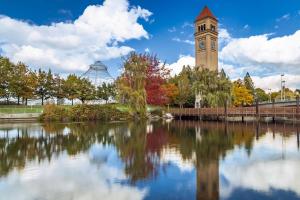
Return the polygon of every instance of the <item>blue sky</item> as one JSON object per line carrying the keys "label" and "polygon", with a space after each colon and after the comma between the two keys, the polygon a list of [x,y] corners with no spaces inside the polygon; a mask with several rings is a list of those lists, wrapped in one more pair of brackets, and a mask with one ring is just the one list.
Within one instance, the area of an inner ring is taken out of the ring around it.
{"label": "blue sky", "polygon": [[[0,51],[2,55],[9,57],[14,61],[21,60],[28,64],[34,69],[40,67],[47,68],[51,67],[55,71],[66,74],[72,72],[80,73],[85,70],[89,63],[100,58],[109,66],[109,70],[114,77],[118,76],[122,57],[132,50],[139,52],[149,51],[156,54],[172,68],[178,72],[183,64],[192,64],[194,55],[193,34],[192,22],[206,4],[218,18],[220,25],[220,51],[219,67],[225,69],[232,79],[242,77],[248,70],[254,78],[257,85],[263,87],[267,81],[271,87],[277,89],[280,74],[285,72],[287,81],[291,88],[300,87],[298,81],[300,77],[300,32],[296,34],[300,27],[300,1],[296,0],[200,0],[171,1],[145,0],[135,0],[131,1],[123,0],[28,0],[24,1],[14,0],[0,0],[0,24],[3,28],[0,32]],[[120,25],[116,25],[119,20],[126,20]],[[103,24],[115,24],[112,26],[103,27]],[[115,5],[119,10],[115,14]]]}

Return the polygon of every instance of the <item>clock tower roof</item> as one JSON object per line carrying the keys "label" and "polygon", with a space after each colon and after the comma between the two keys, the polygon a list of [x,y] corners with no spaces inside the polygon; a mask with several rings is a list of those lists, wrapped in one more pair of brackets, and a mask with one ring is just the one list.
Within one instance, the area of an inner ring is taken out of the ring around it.
{"label": "clock tower roof", "polygon": [[198,16],[196,19],[196,21],[202,20],[208,17],[212,18],[216,20],[217,20],[217,19],[210,10],[207,6],[205,6],[202,11]]}

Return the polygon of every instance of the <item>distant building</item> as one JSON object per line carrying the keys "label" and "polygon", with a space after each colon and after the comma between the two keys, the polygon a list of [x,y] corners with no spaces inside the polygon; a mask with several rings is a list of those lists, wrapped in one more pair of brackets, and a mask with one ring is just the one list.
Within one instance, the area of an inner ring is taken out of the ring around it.
{"label": "distant building", "polygon": [[109,74],[107,66],[106,66],[100,61],[96,61],[94,64],[90,65],[89,69],[82,75],[82,77],[87,78],[92,84],[96,86],[96,87],[101,85],[104,83],[111,83],[114,81],[113,77]]}
{"label": "distant building", "polygon": [[198,16],[195,21],[195,35],[194,33],[195,41],[195,54],[196,60],[195,67],[200,68],[206,68],[210,70],[217,71],[218,69],[218,21],[217,19],[212,13],[207,6],[205,6],[201,13]]}

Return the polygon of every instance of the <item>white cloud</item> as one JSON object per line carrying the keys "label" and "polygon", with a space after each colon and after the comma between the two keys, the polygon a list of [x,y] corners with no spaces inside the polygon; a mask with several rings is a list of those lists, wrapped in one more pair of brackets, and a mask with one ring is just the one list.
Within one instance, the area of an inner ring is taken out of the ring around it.
{"label": "white cloud", "polygon": [[290,13],[286,14],[276,19],[277,23],[278,22],[285,20],[289,20],[290,18],[290,14],[288,14]]}
{"label": "white cloud", "polygon": [[3,55],[8,57],[14,61],[22,61],[31,66],[38,67],[50,67],[62,71],[86,70],[91,63],[96,60],[106,60],[119,57],[127,54],[134,49],[128,46],[122,46],[121,43],[131,39],[149,38],[148,34],[141,24],[138,23],[138,19],[141,18],[147,21],[152,13],[140,7],[135,7],[129,6],[128,0],[105,0],[102,5],[92,5],[87,7],[81,16],[73,22],[69,23],[64,22],[56,23],[49,25],[34,25],[27,22],[18,20],[5,16],[0,16],[0,48]]}
{"label": "white cloud", "polygon": [[220,28],[219,31],[219,36],[218,34],[219,39],[219,43],[220,47],[221,47],[231,41],[232,37],[231,36],[227,30],[228,29]]}
{"label": "white cloud", "polygon": [[187,22],[186,22],[180,27],[185,28],[189,27],[187,28],[193,28],[194,26],[194,24]]}
{"label": "white cloud", "polygon": [[184,65],[186,66],[188,65],[192,67],[196,66],[195,65],[195,58],[189,55],[180,55],[178,60],[177,61],[177,62],[170,64],[166,64],[166,68],[170,70],[171,76],[177,75],[181,72]]}
{"label": "white cloud", "polygon": [[[279,91],[280,89],[281,76],[279,74],[277,75],[266,76],[264,77],[252,76],[252,78],[254,82],[256,87],[259,87],[267,91],[268,89],[272,89],[272,91]],[[286,74],[285,73],[284,79],[286,82],[286,87],[287,87],[293,90],[300,88],[300,75]]]}
{"label": "white cloud", "polygon": [[192,45],[193,45],[196,43],[193,41],[185,39],[187,40],[183,40],[177,37],[173,38],[172,39],[172,40],[177,42],[184,43]]}
{"label": "white cloud", "polygon": [[173,27],[169,29],[168,28],[168,32],[172,32],[170,33],[176,32],[176,29],[177,28]]}
{"label": "white cloud", "polygon": [[148,49],[147,47],[144,51],[147,53],[151,52],[150,51],[149,47]]}
{"label": "white cloud", "polygon": [[229,62],[235,65],[240,66],[260,66],[264,71],[268,73],[282,71],[287,72],[300,73],[300,67],[299,69],[300,61],[300,31],[298,31],[293,34],[286,36],[271,38],[269,34],[260,35],[256,36],[252,36],[248,38],[232,38],[230,42],[221,50],[220,54],[220,58],[224,63]]}
{"label": "white cloud", "polygon": [[247,23],[243,28],[246,30],[250,28],[250,27]]}

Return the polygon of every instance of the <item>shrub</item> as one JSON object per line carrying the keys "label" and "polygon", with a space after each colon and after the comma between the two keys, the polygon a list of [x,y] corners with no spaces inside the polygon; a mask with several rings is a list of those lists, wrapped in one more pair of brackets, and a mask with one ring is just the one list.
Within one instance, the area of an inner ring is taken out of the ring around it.
{"label": "shrub", "polygon": [[130,116],[128,112],[119,110],[113,105],[88,105],[82,104],[84,105],[78,105],[70,107],[59,106],[55,105],[47,105],[44,107],[44,111],[41,117],[42,122],[43,121],[87,121],[100,120],[104,121],[121,120],[126,120],[130,118]]}

